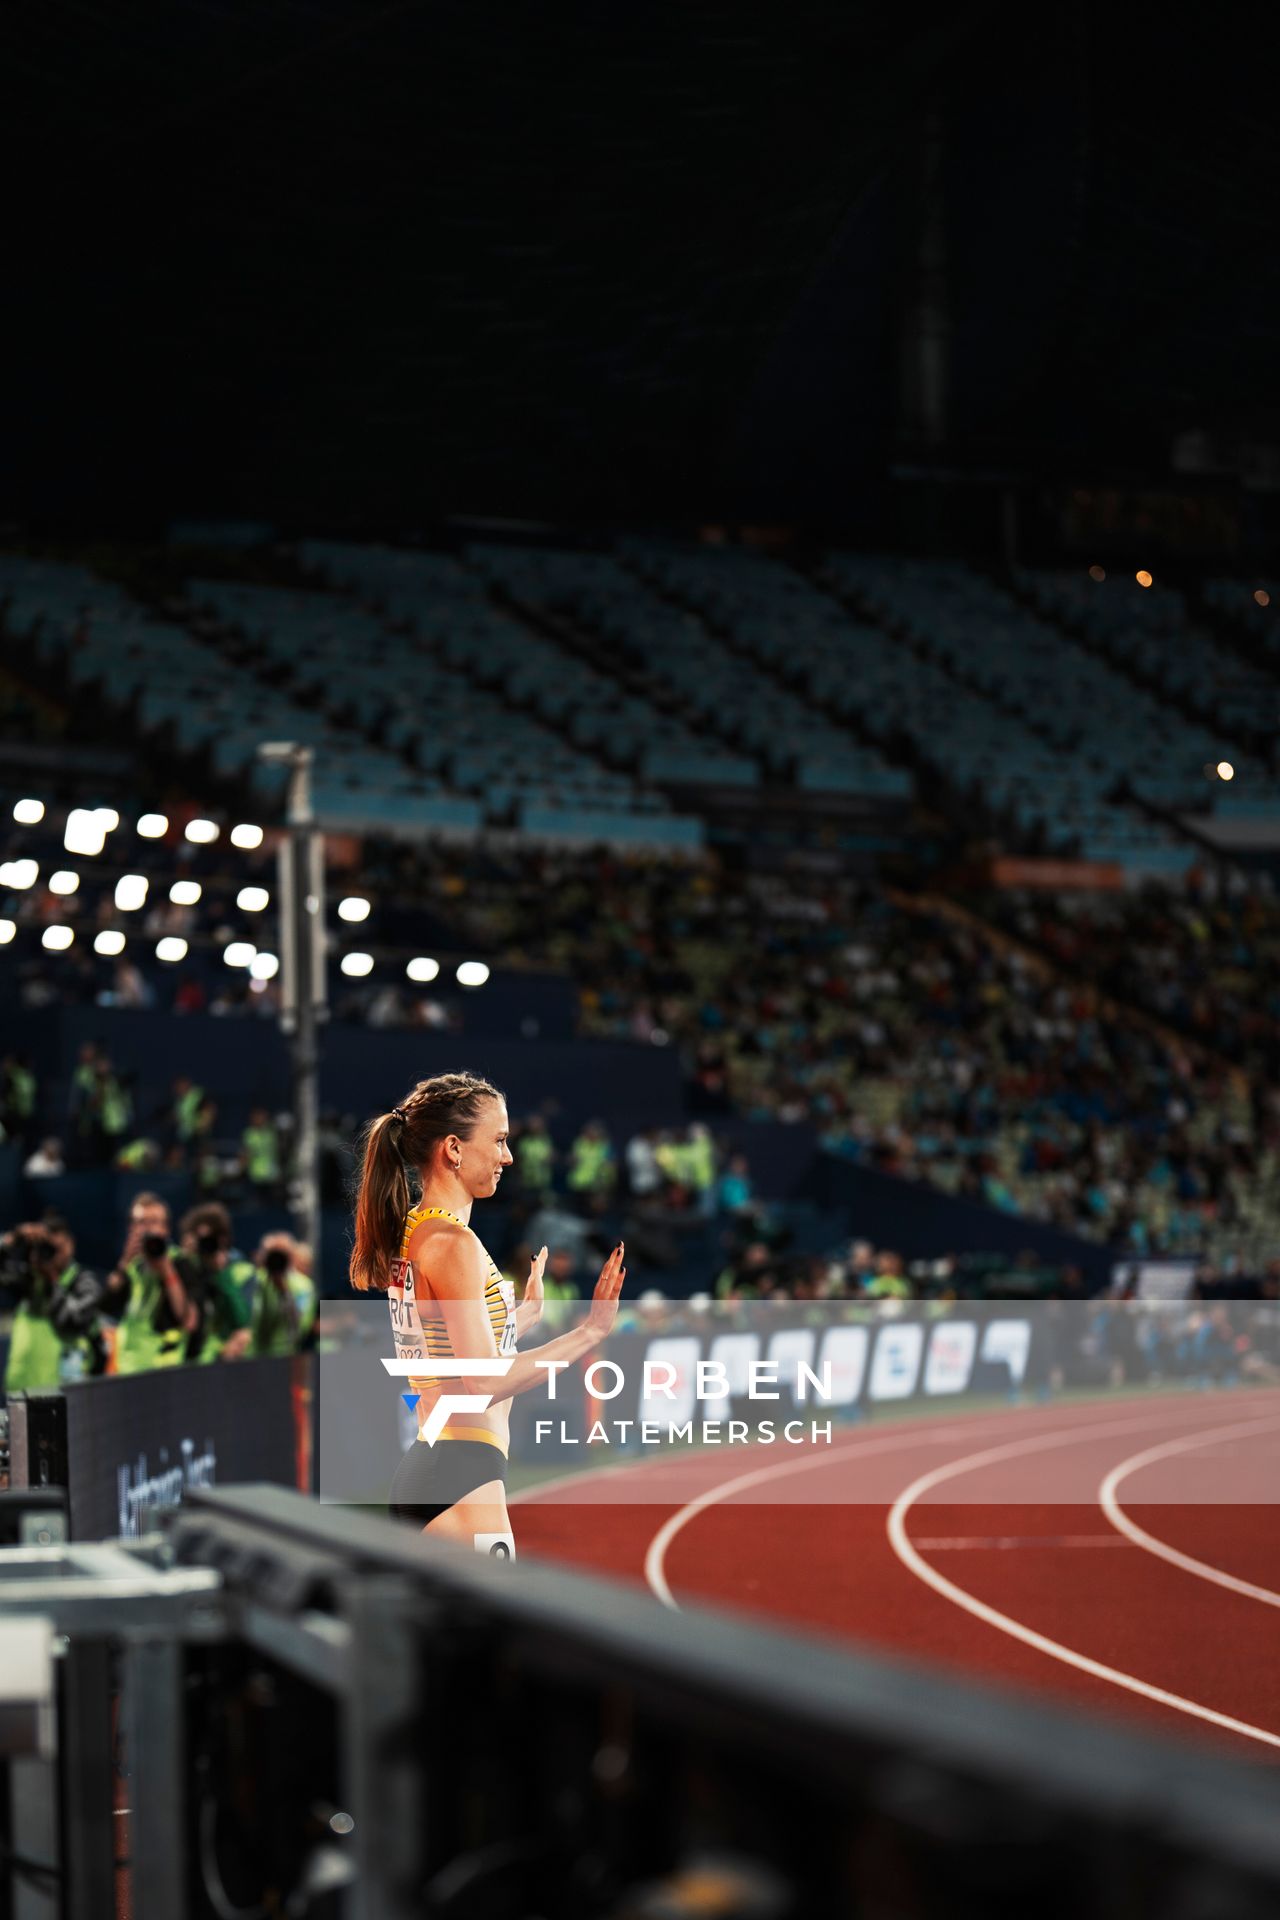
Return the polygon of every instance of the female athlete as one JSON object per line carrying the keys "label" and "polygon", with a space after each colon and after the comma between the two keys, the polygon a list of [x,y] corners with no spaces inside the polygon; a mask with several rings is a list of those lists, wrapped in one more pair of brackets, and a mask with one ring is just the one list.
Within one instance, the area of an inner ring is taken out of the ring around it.
{"label": "female athlete", "polygon": [[[541,1315],[546,1246],[533,1261],[520,1306],[469,1223],[473,1203],[496,1192],[504,1168],[512,1164],[505,1097],[487,1081],[463,1072],[421,1081],[399,1106],[371,1123],[366,1138],[349,1277],[356,1288],[386,1291],[398,1358],[424,1360],[423,1372],[408,1381],[416,1393],[419,1435],[396,1469],[390,1499],[392,1513],[434,1535],[470,1543],[497,1557],[514,1557],[505,1493],[510,1399],[547,1380],[545,1369],[515,1348]],[[625,1270],[620,1242],[602,1268],[585,1323],[539,1347],[538,1361],[576,1362],[598,1347],[613,1326]],[[446,1393],[484,1397],[484,1410],[452,1411],[432,1441],[424,1437],[433,1408]],[[434,1375],[432,1358],[490,1362],[513,1355],[506,1373]],[[421,1200],[413,1205],[410,1177],[417,1178]]]}

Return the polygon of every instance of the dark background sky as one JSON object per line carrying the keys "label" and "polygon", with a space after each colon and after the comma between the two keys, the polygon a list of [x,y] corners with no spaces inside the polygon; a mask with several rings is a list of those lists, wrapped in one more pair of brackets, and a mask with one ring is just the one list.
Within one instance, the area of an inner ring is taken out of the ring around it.
{"label": "dark background sky", "polygon": [[919,223],[918,154],[929,123],[942,140],[950,376],[946,442],[932,453],[961,468],[1159,474],[1177,431],[1280,440],[1280,138],[1270,93],[1280,26],[1263,15],[1235,42],[1187,14],[1116,24],[1105,5],[1053,11],[997,3],[948,10],[690,0],[671,6],[255,0],[250,5],[45,0],[8,11],[0,42],[10,187],[5,503],[10,514],[108,522],[217,511],[261,513],[287,524],[378,528],[457,512],[670,519],[686,515],[837,516],[906,452],[899,403],[900,335]]}

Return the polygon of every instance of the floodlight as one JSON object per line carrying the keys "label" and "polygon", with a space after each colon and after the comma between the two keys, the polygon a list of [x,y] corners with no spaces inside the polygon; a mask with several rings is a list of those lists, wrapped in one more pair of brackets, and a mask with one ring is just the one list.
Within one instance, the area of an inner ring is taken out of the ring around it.
{"label": "floodlight", "polygon": [[69,812],[64,832],[64,847],[68,852],[85,857],[94,857],[101,853],[105,843],[106,827],[97,810],[77,808]]}
{"label": "floodlight", "polygon": [[116,907],[121,911],[127,912],[139,910],[144,906],[148,894],[149,882],[145,876],[134,874],[125,874],[117,883],[114,896]]}

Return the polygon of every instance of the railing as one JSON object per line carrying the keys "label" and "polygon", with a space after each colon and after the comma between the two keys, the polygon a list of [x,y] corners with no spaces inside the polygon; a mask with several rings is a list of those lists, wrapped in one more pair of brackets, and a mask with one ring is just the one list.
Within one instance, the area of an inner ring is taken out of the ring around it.
{"label": "railing", "polygon": [[[194,1492],[160,1541],[0,1554],[0,1616],[42,1616],[51,1627],[64,1736],[56,1758],[43,1736],[7,1746],[11,1775],[23,1768],[24,1828],[10,1821],[7,1875],[31,1913],[97,1920],[111,1911],[113,1812],[128,1809],[135,1920],[203,1920],[233,1912],[303,1914],[321,1919],[638,1920],[713,1914],[724,1920],[787,1920],[824,1912],[925,1920],[1022,1912],[1057,1920],[1186,1920],[1202,1913],[1267,1920],[1280,1908],[1280,1793],[1263,1769],[954,1681],[928,1668],[866,1658],[699,1609],[673,1614],[619,1585],[534,1565],[502,1566],[277,1488]],[[124,1772],[113,1794],[111,1696],[117,1691]]]}

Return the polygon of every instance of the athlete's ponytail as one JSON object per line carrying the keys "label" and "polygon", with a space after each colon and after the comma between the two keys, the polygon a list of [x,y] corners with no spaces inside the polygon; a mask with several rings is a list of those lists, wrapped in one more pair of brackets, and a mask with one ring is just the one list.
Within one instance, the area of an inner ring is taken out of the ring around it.
{"label": "athlete's ponytail", "polygon": [[362,1291],[387,1285],[391,1262],[397,1257],[404,1218],[411,1204],[408,1176],[394,1135],[399,1129],[394,1115],[389,1113],[371,1122],[366,1135],[355,1222],[355,1241],[349,1269],[352,1286]]}
{"label": "athlete's ponytail", "polygon": [[491,1083],[469,1073],[450,1073],[419,1083],[400,1105],[371,1123],[366,1133],[355,1217],[355,1236],[349,1271],[351,1283],[357,1290],[384,1289],[389,1282],[392,1263],[398,1258],[405,1216],[412,1205],[410,1170],[427,1170],[437,1143],[451,1135],[470,1139],[485,1101],[504,1097]]}

